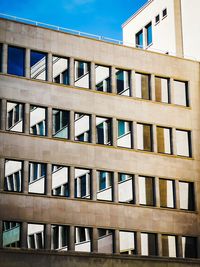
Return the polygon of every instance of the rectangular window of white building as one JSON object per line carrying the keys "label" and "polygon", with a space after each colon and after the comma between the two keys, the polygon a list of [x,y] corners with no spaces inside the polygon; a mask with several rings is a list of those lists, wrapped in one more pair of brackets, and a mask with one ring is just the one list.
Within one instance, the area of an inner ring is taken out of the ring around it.
{"label": "rectangular window of white building", "polygon": [[188,84],[187,82],[174,80],[174,104],[185,106],[189,106],[188,93]]}
{"label": "rectangular window of white building", "polygon": [[177,155],[180,156],[191,157],[191,133],[190,131],[180,130],[177,129],[176,132],[176,143]]}

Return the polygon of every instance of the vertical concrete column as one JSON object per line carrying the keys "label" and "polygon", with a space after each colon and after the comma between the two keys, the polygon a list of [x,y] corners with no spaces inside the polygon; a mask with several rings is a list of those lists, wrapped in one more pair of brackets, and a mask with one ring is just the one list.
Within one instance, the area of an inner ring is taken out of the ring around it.
{"label": "vertical concrete column", "polygon": [[52,53],[48,53],[47,58],[47,81],[52,82],[52,77],[53,67],[52,58],[53,60],[52,56]]}
{"label": "vertical concrete column", "polygon": [[52,184],[52,166],[49,162],[46,167],[46,194],[47,196],[51,196]]}
{"label": "vertical concrete column", "polygon": [[5,170],[5,159],[4,158],[0,158],[0,191],[3,191],[4,189],[4,184]]}
{"label": "vertical concrete column", "polygon": [[132,126],[132,133],[133,145],[133,149],[135,149],[136,151],[137,147],[137,122],[133,121]]}
{"label": "vertical concrete column", "polygon": [[90,64],[90,86],[91,90],[95,90],[96,89],[95,76],[95,64],[96,63],[92,62]]}
{"label": "vertical concrete column", "polygon": [[70,193],[70,198],[74,198],[74,182],[75,172],[75,168],[72,166],[70,166],[69,169],[69,177],[70,181],[69,179]]}
{"label": "vertical concrete column", "polygon": [[6,99],[2,99],[1,102],[1,130],[5,131],[6,129],[7,120],[6,122],[7,119],[7,113],[6,115],[7,111],[7,103]]}
{"label": "vertical concrete column", "polygon": [[22,182],[23,187],[22,191],[24,194],[28,194],[28,189],[29,173],[29,161],[25,160],[23,163],[23,184]]}
{"label": "vertical concrete column", "polygon": [[156,207],[160,207],[160,197],[159,182],[159,177],[155,177],[154,180],[155,178],[155,203]]}
{"label": "vertical concrete column", "polygon": [[69,61],[69,84],[70,86],[74,86],[74,75],[75,77],[74,73],[75,75],[74,70],[74,66],[75,68],[74,63],[74,58],[71,58],[70,56]]}
{"label": "vertical concrete column", "polygon": [[140,255],[141,255],[141,232],[136,232],[136,242],[137,254]]}
{"label": "vertical concrete column", "polygon": [[177,145],[176,138],[176,128],[173,127],[172,130],[172,149],[173,155],[177,155],[177,146],[176,143]]}
{"label": "vertical concrete column", "polygon": [[115,147],[117,147],[117,137],[118,133],[117,135],[118,131],[118,123],[116,118],[112,118],[112,125],[111,123],[112,131],[112,145]]}
{"label": "vertical concrete column", "polygon": [[136,97],[136,83],[135,74],[135,70],[131,70],[130,73],[130,96],[135,97]]}
{"label": "vertical concrete column", "polygon": [[97,171],[94,169],[92,169],[91,174],[92,172],[91,186],[91,190],[92,200],[96,201],[97,199]]}
{"label": "vertical concrete column", "polygon": [[185,56],[184,55],[183,42],[183,37],[182,20],[181,2],[181,0],[177,0],[175,1],[174,2],[174,7],[175,29],[175,33],[176,51],[176,56],[181,57]]}
{"label": "vertical concrete column", "polygon": [[137,175],[134,175],[134,196],[135,204],[138,205],[139,205],[139,175],[135,174]]}
{"label": "vertical concrete column", "polygon": [[25,55],[25,76],[26,78],[30,78],[30,49],[28,48],[26,48]]}
{"label": "vertical concrete column", "polygon": [[119,199],[118,192],[118,174],[119,173],[115,172],[113,174],[113,202],[118,203]]}
{"label": "vertical concrete column", "polygon": [[52,107],[48,107],[47,110],[47,136],[50,138],[52,138]]}
{"label": "vertical concrete column", "polygon": [[98,251],[98,229],[96,228],[92,228],[92,252],[93,252],[97,253]]}
{"label": "vertical concrete column", "polygon": [[152,137],[153,141],[152,139],[153,143],[153,152],[157,153],[158,152],[157,145],[157,129],[155,124],[153,124],[152,127],[152,135],[153,139]]}
{"label": "vertical concrete column", "polygon": [[70,111],[70,126],[69,133],[69,137],[71,141],[74,141],[75,130],[74,132],[75,128],[74,130],[75,126],[74,121],[75,112],[71,110]]}
{"label": "vertical concrete column", "polygon": [[180,198],[179,185],[179,181],[177,180],[175,180],[175,207],[178,209],[180,209]]}
{"label": "vertical concrete column", "polygon": [[28,230],[28,223],[26,222],[22,222],[21,233],[21,248],[28,248],[27,240]]}
{"label": "vertical concrete column", "polygon": [[117,93],[116,82],[116,71],[115,67],[112,66],[111,69],[111,92],[113,93]]}
{"label": "vertical concrete column", "polygon": [[174,82],[173,78],[170,78],[169,83],[169,95],[170,103],[174,104]]}
{"label": "vertical concrete column", "polygon": [[45,239],[44,244],[45,249],[50,250],[51,248],[51,224],[46,224],[45,226],[44,237],[45,235],[44,241]]}
{"label": "vertical concrete column", "polygon": [[157,235],[157,236],[158,252],[157,250],[158,256],[160,256],[161,258],[162,254],[162,236],[159,232]]}
{"label": "vertical concrete column", "polygon": [[120,252],[120,246],[119,241],[120,243],[119,236],[119,230],[117,229],[118,230],[114,230],[114,253],[119,254]]}
{"label": "vertical concrete column", "polygon": [[4,247],[3,246],[3,221],[0,221],[0,248]]}
{"label": "vertical concrete column", "polygon": [[69,250],[71,251],[75,251],[75,227],[74,226],[70,226],[69,229]]}
{"label": "vertical concrete column", "polygon": [[7,73],[8,65],[7,66],[8,52],[8,45],[4,43],[3,46],[3,51],[2,66],[2,71],[3,73]]}
{"label": "vertical concrete column", "polygon": [[24,130],[25,134],[29,134],[30,132],[30,105],[29,103],[25,103],[24,112]]}
{"label": "vertical concrete column", "polygon": [[182,236],[178,236],[177,239],[177,247],[178,257],[182,258],[183,256],[182,241]]}
{"label": "vertical concrete column", "polygon": [[155,76],[156,75],[152,74],[150,76],[150,99],[154,101],[156,100],[155,84]]}
{"label": "vertical concrete column", "polygon": [[91,143],[94,144],[96,143],[96,115],[92,114],[91,117]]}

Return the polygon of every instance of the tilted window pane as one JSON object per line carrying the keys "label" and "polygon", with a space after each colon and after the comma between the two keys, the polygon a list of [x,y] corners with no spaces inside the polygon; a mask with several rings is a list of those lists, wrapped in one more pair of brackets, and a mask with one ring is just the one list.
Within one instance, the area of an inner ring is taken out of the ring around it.
{"label": "tilted window pane", "polygon": [[58,225],[51,225],[51,249],[53,250],[62,251],[66,251],[68,250],[69,236],[69,228],[68,226]]}
{"label": "tilted window pane", "polygon": [[182,156],[191,157],[191,138],[190,131],[176,130],[176,143],[177,151],[177,155]]}
{"label": "tilted window pane", "polygon": [[143,31],[142,30],[136,34],[136,47],[139,48],[143,48]]}
{"label": "tilted window pane", "polygon": [[174,81],[174,104],[186,106],[188,106],[188,86],[187,82],[178,81]]}
{"label": "tilted window pane", "polygon": [[135,86],[136,86],[135,90],[136,88],[136,97],[148,100],[150,99],[150,76],[145,74],[136,73],[135,76],[136,82],[135,80],[136,84]]}
{"label": "tilted window pane", "polygon": [[25,76],[25,49],[17,47],[9,46],[8,47],[8,71],[7,69],[8,74],[11,74],[19,76]]}
{"label": "tilted window pane", "polygon": [[45,53],[35,51],[31,51],[31,55],[30,66],[31,66],[30,75],[32,79],[47,80],[47,54]]}
{"label": "tilted window pane", "polygon": [[85,169],[75,168],[75,181],[74,179],[75,185],[75,198],[85,198],[90,199],[91,197],[90,187],[91,179],[91,171],[87,169]]}
{"label": "tilted window pane", "polygon": [[157,254],[157,236],[156,234],[146,233],[141,233],[141,255],[146,256],[156,256]]}
{"label": "tilted window pane", "polygon": [[136,246],[135,233],[133,232],[129,232],[121,231],[120,230],[119,235],[120,241],[119,239],[120,245],[120,254],[127,254],[131,255],[132,254],[136,254]]}
{"label": "tilted window pane", "polygon": [[106,229],[98,229],[98,252],[101,253],[113,253],[114,243],[113,245],[114,237],[114,232],[112,230]]}
{"label": "tilted window pane", "polygon": [[2,234],[3,247],[20,247],[21,237],[21,224],[18,222],[3,221],[3,236]]}
{"label": "tilted window pane", "polygon": [[152,134],[151,125],[141,124],[138,123],[137,126],[137,149],[149,151],[152,151]]}
{"label": "tilted window pane", "polygon": [[53,56],[52,60],[53,68],[53,82],[57,83],[62,84],[68,85],[69,83],[69,72],[68,63],[68,59],[57,56]]}
{"label": "tilted window pane", "polygon": [[42,224],[34,224],[28,223],[27,234],[27,244],[28,248],[33,249],[44,249],[44,225]]}
{"label": "tilted window pane", "polygon": [[125,70],[117,69],[116,70],[117,89],[117,94],[122,95],[130,96],[130,72]]}
{"label": "tilted window pane", "polygon": [[146,44],[148,47],[151,43],[152,45],[152,23],[150,23],[145,27],[146,29]]}
{"label": "tilted window pane", "polygon": [[181,182],[180,180],[179,185],[180,203],[180,207],[181,209],[190,210],[192,211],[195,210],[195,205],[194,198],[195,200],[194,193],[194,183],[190,182]]}
{"label": "tilted window pane", "polygon": [[91,237],[92,235],[91,230],[92,230],[91,228],[79,227],[75,227],[75,251],[90,252],[91,252],[91,242],[92,238]]}
{"label": "tilted window pane", "polygon": [[150,177],[144,177],[140,176],[138,177],[139,181],[139,204],[143,205],[147,205],[152,206],[155,204],[154,187],[154,178]]}
{"label": "tilted window pane", "polygon": [[171,130],[170,128],[158,127],[157,128],[157,141],[158,149],[158,153],[161,153],[172,154],[172,139]]}
{"label": "tilted window pane", "polygon": [[113,173],[104,171],[97,171],[97,199],[99,200],[103,200],[112,201],[113,197]]}
{"label": "tilted window pane", "polygon": [[134,191],[133,178],[134,180],[133,175],[121,173],[119,173],[118,180],[118,190],[119,202],[134,203]]}
{"label": "tilted window pane", "polygon": [[163,179],[159,179],[159,183],[160,197],[160,206],[162,207],[175,208],[175,192],[174,181],[170,180]]}
{"label": "tilted window pane", "polygon": [[182,248],[183,258],[197,258],[197,238],[195,237],[189,237],[183,236],[182,239]]}
{"label": "tilted window pane", "polygon": [[64,110],[61,110],[53,109],[53,137],[62,138],[64,138],[68,139],[69,137],[69,112]]}
{"label": "tilted window pane", "polygon": [[95,65],[95,69],[96,85],[96,90],[98,91],[107,92],[111,92],[111,80],[110,67],[103,66],[99,65]]}
{"label": "tilted window pane", "polygon": [[30,108],[30,133],[34,135],[45,136],[46,134],[46,108],[43,108],[36,106],[31,105]]}
{"label": "tilted window pane", "polygon": [[67,167],[60,166],[56,165],[52,165],[52,195],[57,196],[69,197],[69,168]]}
{"label": "tilted window pane", "polygon": [[31,163],[30,161],[29,166],[29,177],[28,192],[31,193],[43,194],[45,193],[46,175],[46,164],[40,163]]}
{"label": "tilted window pane", "polygon": [[111,138],[112,133],[111,124],[111,119],[107,118],[100,117],[96,117],[96,127],[97,135],[96,133],[97,139],[97,144],[99,144],[112,145]]}
{"label": "tilted window pane", "polygon": [[75,86],[85,88],[89,88],[90,78],[90,72],[89,63],[87,62],[79,61],[75,61]]}
{"label": "tilted window pane", "polygon": [[121,147],[125,147],[130,148],[132,147],[132,143],[131,140],[132,142],[131,138],[132,140],[131,133],[131,122],[126,121],[118,120],[118,133],[117,146]]}
{"label": "tilted window pane", "polygon": [[165,78],[155,77],[155,87],[156,101],[160,102],[169,103],[169,79]]}
{"label": "tilted window pane", "polygon": [[162,256],[171,257],[177,257],[177,240],[176,236],[164,235],[163,234],[161,238],[162,240]]}
{"label": "tilted window pane", "polygon": [[21,192],[22,190],[22,180],[23,182],[22,175],[23,175],[22,172],[23,171],[22,167],[23,165],[21,161],[10,160],[6,160],[5,163],[5,168],[4,185],[4,190],[9,191]]}
{"label": "tilted window pane", "polygon": [[90,142],[91,138],[91,131],[90,127],[91,127],[90,119],[90,115],[88,115],[80,113],[75,113],[75,141]]}
{"label": "tilted window pane", "polygon": [[7,125],[6,129],[10,131],[21,132],[25,131],[24,130],[24,105],[19,103],[11,102],[7,102]]}

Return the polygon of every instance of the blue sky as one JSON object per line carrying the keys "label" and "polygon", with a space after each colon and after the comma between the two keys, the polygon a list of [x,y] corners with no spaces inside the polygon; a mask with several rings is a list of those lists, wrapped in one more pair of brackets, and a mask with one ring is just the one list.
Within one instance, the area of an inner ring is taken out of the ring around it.
{"label": "blue sky", "polygon": [[138,9],[148,0],[40,0],[1,0],[0,9],[0,13],[4,13],[24,18],[27,18],[68,28],[81,31],[121,40],[122,38],[121,24],[133,14]]}

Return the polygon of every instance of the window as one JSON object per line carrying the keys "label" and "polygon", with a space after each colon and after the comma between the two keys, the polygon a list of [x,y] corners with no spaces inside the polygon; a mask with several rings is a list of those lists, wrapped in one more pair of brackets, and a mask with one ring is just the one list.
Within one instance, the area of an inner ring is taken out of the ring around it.
{"label": "window", "polygon": [[144,256],[156,256],[157,254],[157,235],[152,233],[141,233],[141,255]]}
{"label": "window", "polygon": [[134,189],[134,180],[133,175],[121,173],[119,173],[118,178],[118,190],[119,202],[132,203],[134,203],[134,193],[133,195]]}
{"label": "window", "polygon": [[143,48],[143,30],[139,31],[136,35],[135,40],[136,38],[136,47],[139,48]]}
{"label": "window", "polygon": [[185,106],[189,106],[188,95],[188,83],[186,82],[180,81],[176,81],[175,79],[174,84],[174,104]]}
{"label": "window", "polygon": [[52,165],[52,195],[57,196],[69,197],[69,168],[67,167],[55,165]]}
{"label": "window", "polygon": [[179,181],[179,185],[180,203],[180,209],[183,209],[191,211],[195,210],[194,193],[194,183],[192,182],[185,182]]}
{"label": "window", "polygon": [[138,123],[137,126],[137,149],[148,151],[152,151],[152,129],[151,125],[143,124]]}
{"label": "window", "polygon": [[111,124],[111,119],[102,117],[96,117],[96,127],[97,135],[96,133],[97,139],[97,141],[96,139],[97,144],[112,145],[111,138],[112,133]]}
{"label": "window", "polygon": [[68,85],[69,83],[69,74],[68,59],[61,57],[57,56],[53,56],[52,60],[53,70],[53,82],[57,83],[62,84]]}
{"label": "window", "polygon": [[3,247],[20,247],[21,237],[21,224],[19,222],[3,221],[3,234],[2,238],[3,243]]}
{"label": "window", "polygon": [[90,115],[88,115],[80,113],[75,113],[75,141],[90,142],[91,140],[91,131],[90,127],[91,127],[90,119]]}
{"label": "window", "polygon": [[29,165],[29,179],[28,192],[30,193],[43,194],[45,193],[46,175],[46,164],[40,163],[36,163],[30,162]]}
{"label": "window", "polygon": [[119,234],[119,240],[120,250],[120,254],[124,254],[135,255],[136,253],[136,242],[135,233],[133,232],[120,231]]}
{"label": "window", "polygon": [[172,154],[172,139],[171,128],[158,127],[157,125],[157,139],[158,153]]}
{"label": "window", "polygon": [[112,201],[113,197],[113,174],[112,172],[102,171],[97,171],[97,200],[101,200]]}
{"label": "window", "polygon": [[171,208],[175,208],[175,185],[173,180],[159,179],[159,183],[160,199],[160,206],[163,207]]}
{"label": "window", "polygon": [[190,131],[178,130],[176,130],[176,141],[177,155],[181,156],[190,157],[191,157],[191,135]]}
{"label": "window", "polygon": [[45,136],[47,134],[46,131],[46,108],[44,108],[36,106],[31,105],[30,108],[30,133],[34,135]]}
{"label": "window", "polygon": [[13,102],[7,102],[7,125],[6,129],[10,131],[21,132],[25,131],[24,130],[24,105],[19,103]]}
{"label": "window", "polygon": [[166,8],[162,11],[162,15],[164,19],[167,15],[167,8]]}
{"label": "window", "polygon": [[69,236],[69,228],[68,226],[58,225],[51,225],[51,249],[54,250],[62,251],[66,251],[68,250]]}
{"label": "window", "polygon": [[98,252],[101,253],[113,253],[114,251],[114,232],[112,230],[106,229],[98,229]]}
{"label": "window", "polygon": [[5,163],[5,168],[4,185],[4,190],[8,191],[21,192],[22,190],[22,181],[23,181],[22,177],[23,165],[21,161],[10,160],[6,160]]}
{"label": "window", "polygon": [[176,236],[168,235],[163,235],[161,236],[162,244],[162,256],[171,257],[177,257],[177,238]]}
{"label": "window", "polygon": [[90,73],[89,64],[88,62],[78,61],[76,59],[75,64],[75,86],[85,88],[89,88],[90,77]]}
{"label": "window", "polygon": [[25,49],[17,47],[9,46],[8,47],[8,71],[7,69],[8,74],[10,74],[20,76],[25,76]]}
{"label": "window", "polygon": [[153,206],[155,205],[155,201],[154,178],[150,177],[146,177],[140,176],[138,177],[139,181],[139,204],[142,205]]}
{"label": "window", "polygon": [[62,138],[68,139],[69,137],[69,112],[64,110],[61,110],[53,109],[53,137]]}
{"label": "window", "polygon": [[160,15],[158,14],[155,18],[155,24],[159,23],[160,21]]}
{"label": "window", "polygon": [[91,228],[79,227],[75,227],[75,251],[90,252],[91,252],[91,242],[92,238],[91,237],[92,235],[91,230],[92,230]]}
{"label": "window", "polygon": [[117,146],[122,147],[131,148],[132,146],[131,126],[131,122],[120,120],[118,120],[118,133]]}
{"label": "window", "polygon": [[122,95],[130,96],[130,72],[125,70],[120,69],[116,69],[116,73],[117,87],[117,94]]}
{"label": "window", "polygon": [[146,46],[148,46],[152,44],[152,23],[151,22],[145,27],[146,31]]}
{"label": "window", "polygon": [[197,258],[197,238],[195,237],[182,236],[182,248],[183,258]]}
{"label": "window", "polygon": [[45,53],[35,51],[31,51],[30,57],[31,55],[30,64],[31,68],[30,71],[30,75],[32,79],[47,80],[47,54]]}
{"label": "window", "polygon": [[136,82],[136,97],[148,100],[150,100],[150,76],[146,74],[137,73],[135,74]]}
{"label": "window", "polygon": [[155,87],[156,101],[166,103],[170,103],[169,94],[169,79],[165,78],[157,77],[155,77]]}
{"label": "window", "polygon": [[29,249],[44,249],[44,225],[40,224],[34,224],[28,223],[27,236],[27,244]]}
{"label": "window", "polygon": [[91,171],[87,169],[83,169],[75,168],[75,181],[74,179],[75,185],[75,198],[85,198],[90,199],[91,197],[90,187],[91,179]]}
{"label": "window", "polygon": [[111,92],[111,74],[110,67],[98,65],[95,65],[95,69],[96,85],[96,90],[98,91],[107,92]]}
{"label": "window", "polygon": [[2,72],[3,58],[3,46],[4,45],[0,44],[0,72]]}

